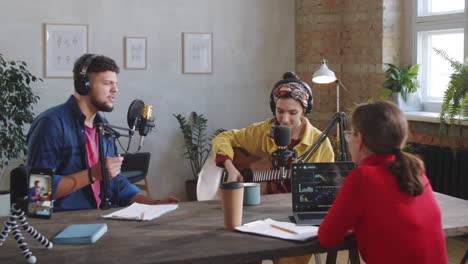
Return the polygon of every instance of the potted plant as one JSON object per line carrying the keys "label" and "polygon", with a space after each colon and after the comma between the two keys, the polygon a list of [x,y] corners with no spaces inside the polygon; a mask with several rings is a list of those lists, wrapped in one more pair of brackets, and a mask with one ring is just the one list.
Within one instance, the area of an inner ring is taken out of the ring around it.
{"label": "potted plant", "polygon": [[[0,150],[0,199],[7,199],[9,205],[9,171],[14,168],[12,165],[18,166],[18,161],[23,161],[27,150],[26,141],[26,137],[23,130],[26,125],[31,123],[34,117],[33,106],[40,99],[32,90],[31,85],[35,82],[43,80],[34,76],[26,69],[27,65],[24,61],[7,61],[1,53],[0,55]],[[0,200],[0,208],[5,207]]]}
{"label": "potted plant", "polygon": [[420,106],[420,101],[410,95],[414,94],[420,86],[418,79],[419,66],[418,64],[410,65],[412,64],[405,65],[400,68],[393,64],[385,64],[389,67],[385,72],[386,79],[384,83],[384,87],[381,93],[381,97],[387,98],[390,97],[394,102],[398,104],[403,111],[418,110]]}
{"label": "potted plant", "polygon": [[462,120],[466,119],[468,116],[468,56],[463,63],[452,59],[445,51],[433,48],[435,52],[450,63],[451,67],[454,69],[454,73],[451,74],[447,89],[445,90],[441,108],[440,119],[440,134],[445,136],[448,125],[453,129],[456,124],[460,124]]}
{"label": "potted plant", "polygon": [[198,175],[210,153],[211,149],[211,141],[214,136],[224,131],[224,129],[218,129],[211,138],[206,135],[207,129],[207,120],[203,114],[198,114],[192,111],[188,119],[184,117],[180,114],[174,115],[178,122],[181,130],[183,134],[186,150],[184,154],[185,158],[189,161],[193,177],[193,179],[186,181],[186,189],[189,200],[196,200],[196,186],[198,179]]}

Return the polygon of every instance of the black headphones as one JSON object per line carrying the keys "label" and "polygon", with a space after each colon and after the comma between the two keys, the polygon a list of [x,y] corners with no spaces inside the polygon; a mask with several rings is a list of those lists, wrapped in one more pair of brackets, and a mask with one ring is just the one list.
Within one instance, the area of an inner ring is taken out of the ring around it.
{"label": "black headphones", "polygon": [[308,84],[301,80],[297,78],[288,78],[279,81],[275,84],[271,92],[270,97],[270,107],[273,114],[274,115],[275,114],[276,106],[274,99],[273,93],[276,87],[283,84],[292,83],[298,83],[302,85],[306,90],[309,96],[308,101],[308,105],[306,109],[305,110],[305,114],[309,114],[311,112],[313,103],[312,93],[311,89]]}
{"label": "black headphones", "polygon": [[81,95],[87,95],[91,89],[92,87],[92,82],[89,78],[87,74],[87,72],[88,68],[94,59],[100,55],[94,54],[90,55],[85,61],[81,70],[79,74],[74,81],[75,90]]}

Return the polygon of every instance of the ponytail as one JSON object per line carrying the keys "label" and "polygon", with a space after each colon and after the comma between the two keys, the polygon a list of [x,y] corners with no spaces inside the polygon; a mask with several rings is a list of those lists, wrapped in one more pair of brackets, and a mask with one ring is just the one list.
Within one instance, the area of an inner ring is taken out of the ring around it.
{"label": "ponytail", "polygon": [[420,179],[425,170],[423,161],[419,158],[400,149],[405,145],[409,132],[408,123],[405,115],[398,106],[391,102],[387,101],[376,101],[376,102],[361,104],[353,111],[352,118],[352,126],[354,130],[360,132],[362,136],[363,144],[373,153],[377,155],[387,155],[392,154],[396,155],[395,161],[388,162],[387,165],[389,169],[396,178],[399,186],[402,191],[413,197],[423,193],[423,186]]}
{"label": "ponytail", "polygon": [[420,178],[422,174],[425,170],[424,168],[424,164],[421,159],[409,153],[403,151],[399,149],[394,149],[393,152],[396,156],[395,161],[388,163],[388,166],[391,171],[396,177],[399,185],[402,191],[413,197],[416,196],[421,195],[424,187],[421,182]]}

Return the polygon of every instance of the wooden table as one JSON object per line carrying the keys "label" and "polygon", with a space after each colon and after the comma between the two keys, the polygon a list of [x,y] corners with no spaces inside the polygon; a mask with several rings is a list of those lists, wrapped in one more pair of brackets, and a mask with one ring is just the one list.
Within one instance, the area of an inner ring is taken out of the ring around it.
{"label": "wooden table", "polygon": [[468,233],[468,200],[461,199],[439,193],[434,193],[441,209],[443,226],[446,237],[458,236],[463,235]]}
{"label": "wooden table", "polygon": [[[49,239],[70,224],[85,223],[99,223],[104,222],[108,224],[109,230],[95,245],[54,245],[53,249],[49,250],[42,248],[29,234],[25,234],[26,241],[40,263],[228,263],[242,263],[266,259],[273,259],[282,257],[303,255],[318,252],[326,252],[326,249],[320,247],[317,239],[304,242],[296,242],[242,233],[227,231],[223,229],[223,218],[219,201],[182,202],[179,209],[152,221],[144,222],[109,220],[100,219],[101,215],[111,211],[92,210],[64,212],[54,214],[51,220],[29,218],[29,223]],[[243,223],[270,217],[274,219],[287,221],[291,211],[291,194],[279,194],[262,196],[262,204],[258,206],[244,207]],[[444,195],[436,194],[442,208],[444,228],[448,235],[454,235],[464,231],[468,225],[468,201],[463,200]],[[10,233],[5,243],[0,249],[0,263],[26,263]],[[347,249],[356,247],[355,239],[349,239],[335,249]],[[5,221],[7,217],[2,217],[1,222]]]}

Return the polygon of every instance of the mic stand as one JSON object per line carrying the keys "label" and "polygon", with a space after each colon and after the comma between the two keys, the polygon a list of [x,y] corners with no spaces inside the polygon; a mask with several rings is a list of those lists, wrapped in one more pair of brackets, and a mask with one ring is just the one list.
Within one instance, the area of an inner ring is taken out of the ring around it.
{"label": "mic stand", "polygon": [[3,243],[7,238],[9,233],[12,232],[13,235],[18,244],[18,246],[27,261],[32,264],[36,263],[37,259],[32,253],[28,247],[24,237],[20,229],[19,230],[19,225],[43,246],[50,250],[53,246],[53,243],[51,242],[34,228],[28,224],[27,219],[24,212],[21,208],[21,206],[17,206],[15,202],[11,207],[9,220],[4,223],[4,228],[0,235],[0,248],[3,244]]}
{"label": "mic stand", "polygon": [[297,151],[293,149],[293,150],[288,149],[285,147],[278,147],[278,149],[271,154],[274,158],[273,164],[274,168],[279,168],[280,170],[281,179],[282,183],[286,178],[285,172],[285,168],[287,165],[288,159],[291,157],[297,158]]}
{"label": "mic stand", "polygon": [[[128,137],[130,142],[134,132],[134,130],[116,126],[114,126],[104,123],[97,123],[98,134],[99,154],[99,159],[101,166],[102,185],[103,193],[103,198],[101,202],[100,209],[106,210],[112,207],[112,204],[109,198],[109,178],[107,173],[106,164],[106,160],[103,143],[103,138],[105,135],[112,136],[116,138],[123,136]],[[129,135],[123,135],[114,129],[124,130],[129,132]]]}
{"label": "mic stand", "polygon": [[346,114],[343,112],[338,112],[334,114],[332,119],[327,126],[323,131],[318,138],[308,150],[302,155],[298,159],[298,163],[303,163],[310,159],[313,156],[320,146],[325,140],[333,128],[338,124],[338,135],[340,139],[340,151],[341,156],[340,161],[349,161],[348,148],[347,142],[344,139],[344,131],[347,127],[347,123]]}

